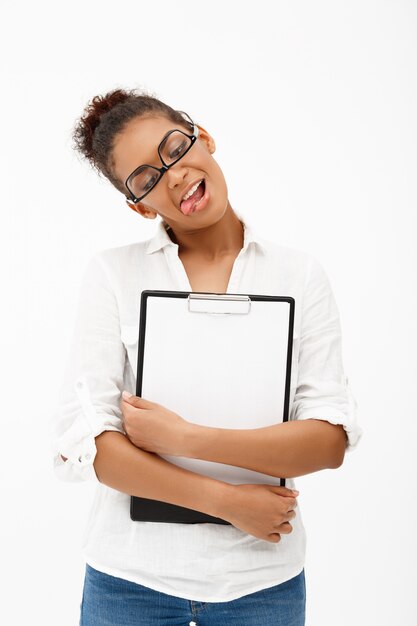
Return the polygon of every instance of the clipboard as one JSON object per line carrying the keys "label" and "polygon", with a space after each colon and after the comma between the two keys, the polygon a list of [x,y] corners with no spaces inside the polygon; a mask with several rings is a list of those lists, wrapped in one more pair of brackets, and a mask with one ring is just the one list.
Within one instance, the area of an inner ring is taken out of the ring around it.
{"label": "clipboard", "polygon": [[[286,296],[243,294],[222,294],[198,292],[162,290],[143,290],[141,294],[138,347],[136,395],[150,399],[167,407],[193,423],[214,427],[247,429],[258,428],[288,421],[295,303],[294,297]],[[130,516],[133,521],[145,521],[175,523],[214,523],[231,525],[226,520],[174,504],[131,495]],[[158,455],[168,461],[191,471],[233,484],[254,483],[265,483],[285,486],[285,479],[230,465],[170,455]]]}

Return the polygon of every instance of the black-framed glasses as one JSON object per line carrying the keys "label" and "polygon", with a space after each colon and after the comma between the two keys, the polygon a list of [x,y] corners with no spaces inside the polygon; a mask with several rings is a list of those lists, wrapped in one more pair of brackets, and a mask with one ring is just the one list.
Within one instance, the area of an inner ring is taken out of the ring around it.
{"label": "black-framed glasses", "polygon": [[187,113],[180,111],[178,112],[187,117],[187,121],[193,126],[193,134],[190,135],[183,131],[178,129],[173,129],[166,134],[158,147],[158,153],[163,166],[159,168],[145,164],[138,167],[129,175],[125,182],[126,187],[130,193],[130,197],[126,197],[126,201],[135,204],[144,198],[155,187],[167,170],[182,158],[188,152],[195,142],[199,135],[199,129]]}

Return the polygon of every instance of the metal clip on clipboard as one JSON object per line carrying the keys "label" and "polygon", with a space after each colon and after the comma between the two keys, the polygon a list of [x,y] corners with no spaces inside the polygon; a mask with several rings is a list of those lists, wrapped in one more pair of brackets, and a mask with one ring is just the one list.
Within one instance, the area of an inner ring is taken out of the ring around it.
{"label": "metal clip on clipboard", "polygon": [[249,314],[251,310],[251,299],[246,295],[213,294],[211,293],[204,294],[195,292],[188,295],[188,311],[192,313],[219,314],[237,314],[242,315]]}

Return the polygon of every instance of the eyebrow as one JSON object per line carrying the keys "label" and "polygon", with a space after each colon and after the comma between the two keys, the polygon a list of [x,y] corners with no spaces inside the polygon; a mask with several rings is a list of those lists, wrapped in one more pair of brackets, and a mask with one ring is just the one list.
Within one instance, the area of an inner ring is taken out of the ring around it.
{"label": "eyebrow", "polygon": [[[173,129],[171,129],[166,132],[158,144],[157,148],[157,152],[158,152],[158,148],[163,141],[173,130],[178,130],[175,128]],[[140,166],[145,165],[148,163],[141,163],[143,164],[137,167],[142,167]],[[137,169],[136,167],[135,169]]]}
{"label": "eyebrow", "polygon": [[[174,130],[182,130],[179,128],[173,128],[175,129],[171,129],[166,132],[160,141],[157,147],[158,148],[159,146],[168,135],[169,134]],[[134,169],[137,169],[143,165],[146,165],[146,163],[142,163],[142,164],[138,166]],[[194,133],[194,125],[193,127],[190,132],[190,129],[188,132]],[[185,132],[184,129],[183,132]]]}
{"label": "eyebrow", "polygon": [[169,134],[174,130],[178,130],[176,129],[170,129],[170,130],[166,132],[164,136],[162,138],[158,145],[159,146],[162,142],[168,135]]}

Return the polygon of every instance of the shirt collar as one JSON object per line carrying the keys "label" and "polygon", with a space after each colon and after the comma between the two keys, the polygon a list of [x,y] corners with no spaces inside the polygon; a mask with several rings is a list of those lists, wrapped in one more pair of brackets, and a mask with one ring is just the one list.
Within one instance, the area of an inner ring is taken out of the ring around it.
{"label": "shirt collar", "polygon": [[[148,242],[146,249],[146,254],[151,254],[165,247],[166,245],[177,246],[171,239],[167,231],[168,226],[162,218],[157,227],[155,234]],[[235,213],[244,226],[244,240],[243,249],[247,248],[251,243],[257,246],[261,251],[266,251],[266,247],[264,241],[256,233],[253,227],[246,218],[239,214],[235,210]]]}

